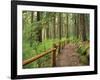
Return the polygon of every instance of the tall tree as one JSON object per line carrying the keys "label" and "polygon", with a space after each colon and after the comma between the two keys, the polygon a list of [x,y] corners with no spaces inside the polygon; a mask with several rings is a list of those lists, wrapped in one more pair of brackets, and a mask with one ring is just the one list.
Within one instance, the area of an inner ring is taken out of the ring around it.
{"label": "tall tree", "polygon": [[68,33],[69,35],[68,30],[68,20],[69,22],[68,17],[68,12],[66,15],[66,38],[68,38]]}
{"label": "tall tree", "polygon": [[89,38],[89,32],[90,34],[89,28],[90,24],[89,19],[90,18],[89,14],[85,14],[85,23],[86,31],[87,41]]}
{"label": "tall tree", "polygon": [[82,41],[86,41],[86,31],[85,26],[86,28],[85,23],[85,18],[84,14],[80,14],[80,22],[82,30],[81,29],[82,33]]}
{"label": "tall tree", "polygon": [[76,14],[76,36],[78,40],[79,37],[79,14]]}
{"label": "tall tree", "polygon": [[46,36],[49,40],[49,27],[50,19],[49,21],[50,17],[50,13],[48,11],[47,16],[47,21],[46,19],[47,23],[46,21],[47,25],[46,32]]}
{"label": "tall tree", "polygon": [[37,37],[37,41],[42,42],[42,30],[39,22],[40,20],[40,12],[37,12],[37,18],[38,26],[37,24],[38,28]]}
{"label": "tall tree", "polygon": [[59,39],[61,40],[62,37],[61,32],[62,31],[61,24],[61,14],[60,12],[58,18],[59,16],[59,23],[58,21],[59,25]]}
{"label": "tall tree", "polygon": [[53,31],[54,35],[53,33],[53,39],[57,38],[56,37],[56,33],[55,30],[56,32],[55,27],[55,13],[53,13],[53,18],[52,16],[53,21],[52,19],[53,23]]}
{"label": "tall tree", "polygon": [[33,44],[32,40],[33,42],[33,35],[32,37],[33,29],[32,31],[33,27],[33,12],[31,12],[31,27],[30,38],[30,47],[32,47],[32,42]]}

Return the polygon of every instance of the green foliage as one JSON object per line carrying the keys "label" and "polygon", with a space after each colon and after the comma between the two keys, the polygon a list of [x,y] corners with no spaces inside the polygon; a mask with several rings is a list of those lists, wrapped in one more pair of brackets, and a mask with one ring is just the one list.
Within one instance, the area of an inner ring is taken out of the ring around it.
{"label": "green foliage", "polygon": [[[42,42],[34,41],[34,42],[31,48],[30,45],[25,43],[24,45],[23,43],[23,60],[29,59],[30,58],[36,56],[36,55],[46,51],[47,50],[53,47],[53,40],[46,40]],[[23,67],[26,68],[33,68],[36,67],[34,68],[38,67],[38,65],[41,65],[44,61],[45,59],[49,59],[51,54],[47,54],[49,55],[45,55],[44,57],[37,60]],[[46,63],[48,65],[44,65],[46,66],[51,64],[49,63],[50,64]],[[44,67],[43,65],[42,67]],[[39,63],[40,64],[38,64],[38,63]]]}
{"label": "green foliage", "polygon": [[89,63],[88,58],[86,56],[82,55],[81,57],[80,55],[80,60],[82,65],[88,65]]}
{"label": "green foliage", "polygon": [[88,53],[89,49],[89,43],[87,42],[80,42],[79,41],[78,46],[77,52],[78,52],[80,56],[80,60],[83,66],[84,65],[88,65],[89,63],[89,51]]}
{"label": "green foliage", "polygon": [[32,49],[28,43],[23,43],[23,60],[25,60],[31,58],[31,57],[36,55],[35,52],[36,51]]}
{"label": "green foliage", "polygon": [[75,38],[77,37],[70,37],[66,39],[67,43],[75,43],[76,44],[80,42],[82,40]]}
{"label": "green foliage", "polygon": [[51,48],[52,48],[53,42],[53,40],[44,40],[44,41],[39,43],[36,45],[34,45],[35,49],[34,47],[35,50],[38,54],[47,50]]}
{"label": "green foliage", "polygon": [[66,38],[64,37],[60,40],[62,41],[66,41]]}
{"label": "green foliage", "polygon": [[89,44],[85,45],[83,44],[79,44],[79,48],[77,50],[78,53],[82,55],[86,55],[87,51],[89,48]]}

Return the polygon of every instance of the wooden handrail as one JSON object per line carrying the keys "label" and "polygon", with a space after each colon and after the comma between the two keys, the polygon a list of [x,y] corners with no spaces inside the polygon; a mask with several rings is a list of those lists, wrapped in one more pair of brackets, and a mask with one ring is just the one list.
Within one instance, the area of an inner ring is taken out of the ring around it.
{"label": "wooden handrail", "polygon": [[23,66],[32,62],[38,59],[51,52],[56,50],[56,48],[53,48],[49,50],[40,54],[36,56],[31,58],[24,61],[23,62]]}
{"label": "wooden handrail", "polygon": [[52,66],[56,66],[56,51],[57,47],[59,49],[58,52],[59,53],[60,53],[60,49],[64,47],[65,45],[65,41],[61,41],[63,42],[59,42],[58,44],[54,44],[52,49],[49,50],[38,55],[29,59],[25,60],[24,60],[22,64],[23,64],[23,66],[35,61],[36,60],[44,56],[49,53],[53,52],[52,55]]}

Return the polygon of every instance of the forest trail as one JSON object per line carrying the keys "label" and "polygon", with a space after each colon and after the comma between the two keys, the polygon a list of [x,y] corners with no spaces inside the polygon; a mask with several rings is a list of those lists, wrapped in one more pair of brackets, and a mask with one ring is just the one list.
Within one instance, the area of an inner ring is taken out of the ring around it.
{"label": "forest trail", "polygon": [[61,67],[62,65],[62,67],[67,66],[80,66],[81,65],[80,62],[79,56],[76,51],[77,47],[76,45],[70,43],[70,44],[65,45],[65,46],[61,52],[61,53],[57,55],[56,65],[57,67]]}

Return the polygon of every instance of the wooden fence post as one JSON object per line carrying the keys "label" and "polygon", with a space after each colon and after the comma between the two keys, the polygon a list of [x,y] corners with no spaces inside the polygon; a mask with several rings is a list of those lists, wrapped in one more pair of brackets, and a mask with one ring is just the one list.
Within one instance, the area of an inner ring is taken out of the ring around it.
{"label": "wooden fence post", "polygon": [[56,48],[54,51],[53,49],[52,58],[52,66],[55,67],[56,65],[56,49],[57,49],[56,44],[55,45],[54,43],[53,48]]}

